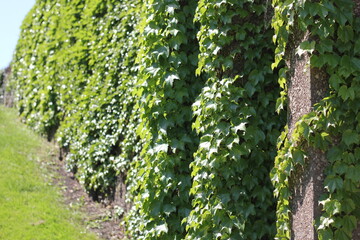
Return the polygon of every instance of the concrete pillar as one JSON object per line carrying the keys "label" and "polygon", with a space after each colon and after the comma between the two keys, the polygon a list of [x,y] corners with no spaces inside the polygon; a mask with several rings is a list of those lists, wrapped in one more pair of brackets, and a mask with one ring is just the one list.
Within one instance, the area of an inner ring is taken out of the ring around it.
{"label": "concrete pillar", "polygon": [[[326,165],[325,154],[319,150],[311,149],[306,149],[309,157],[306,167],[300,169],[296,169],[296,177],[290,184],[292,192],[291,207],[292,214],[291,223],[292,235],[291,239],[296,240],[312,240],[317,239],[317,234],[314,225],[314,220],[319,217],[321,213],[321,209],[318,203],[323,190],[324,172]],[[289,70],[288,75],[288,116],[289,132],[288,137],[290,138],[296,123],[300,117],[312,111],[314,104],[320,101],[326,94],[328,90],[328,78],[325,72],[320,69],[310,68],[310,56],[306,53],[300,56],[296,54],[296,49],[301,42],[310,39],[310,32],[298,34],[291,39],[286,57]]]}

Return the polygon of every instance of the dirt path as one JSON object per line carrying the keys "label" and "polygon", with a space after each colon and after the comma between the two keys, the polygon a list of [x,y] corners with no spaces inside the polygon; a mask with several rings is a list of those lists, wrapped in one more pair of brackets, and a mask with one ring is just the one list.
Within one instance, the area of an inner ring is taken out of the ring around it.
{"label": "dirt path", "polygon": [[57,153],[51,155],[50,162],[45,163],[53,173],[53,182],[60,187],[64,197],[65,204],[69,206],[70,209],[83,213],[84,217],[84,222],[88,229],[89,229],[103,239],[108,240],[117,240],[124,239],[124,229],[122,225],[122,220],[121,209],[113,203],[99,203],[92,200],[84,190],[80,183],[75,179],[74,175],[66,170],[64,161],[60,161]]}

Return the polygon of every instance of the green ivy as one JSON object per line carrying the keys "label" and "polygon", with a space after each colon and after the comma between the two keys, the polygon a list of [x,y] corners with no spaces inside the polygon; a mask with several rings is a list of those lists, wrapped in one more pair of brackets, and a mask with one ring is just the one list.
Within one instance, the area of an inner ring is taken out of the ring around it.
{"label": "green ivy", "polygon": [[137,32],[135,27],[139,19],[138,12],[138,1],[117,1],[113,0],[101,1],[80,0],[74,1],[59,0],[57,1],[38,1],[24,22],[13,65],[17,88],[18,102],[21,114],[26,122],[36,130],[52,138],[56,132],[58,144],[70,152],[67,158],[68,168],[74,171],[87,190],[95,196],[111,194],[118,174],[127,172],[130,162],[142,148],[136,133],[139,116],[138,111],[134,107],[137,98],[129,91],[136,81],[137,71],[135,64]]}
{"label": "green ivy", "polygon": [[197,64],[198,46],[196,38],[197,29],[193,22],[196,5],[196,1],[161,0],[145,1],[142,15],[140,48],[138,60],[140,70],[137,92],[141,98],[139,105],[141,116],[141,124],[137,130],[145,143],[141,161],[137,163],[133,178],[137,182],[131,190],[134,207],[128,218],[128,230],[133,239],[182,239],[185,235],[185,228],[181,221],[187,216],[191,209],[189,191],[191,184],[191,179],[189,165],[193,160],[193,154],[196,150],[198,142],[196,134],[191,128],[193,115],[191,107],[202,86],[202,78],[194,76]]}
{"label": "green ivy", "polygon": [[[288,41],[298,35],[308,31],[312,40],[299,42],[296,50],[298,54],[307,54],[311,56],[309,63],[310,67],[326,70],[329,87],[328,96],[323,99],[315,106],[313,111],[302,118],[298,123],[290,139],[286,138],[286,132],[283,133],[278,145],[279,150],[272,173],[272,178],[275,188],[275,193],[278,198],[277,217],[277,239],[291,239],[290,228],[291,180],[297,172],[298,166],[304,166],[308,160],[308,148],[318,149],[326,154],[328,165],[325,171],[324,193],[319,202],[323,211],[320,219],[316,219],[316,227],[319,239],[352,239],[352,233],[360,219],[359,210],[355,203],[359,201],[359,178],[356,172],[360,168],[359,133],[359,107],[357,103],[359,100],[355,93],[359,91],[360,57],[360,51],[358,38],[360,31],[359,18],[353,18],[353,1],[349,0],[333,1],[328,0],[318,1],[305,1],[293,3],[282,1],[274,0],[273,5],[276,10],[273,25],[275,32],[275,40],[277,45],[275,66],[284,59],[288,59],[287,53]],[[284,88],[284,97],[286,94],[286,77],[279,79]],[[283,72],[287,71],[286,67]]]}
{"label": "green ivy", "polygon": [[[138,33],[135,29],[138,19],[138,4],[131,5],[128,1],[106,1],[86,5],[84,12],[83,25],[87,27],[83,29],[83,35],[80,39],[86,42],[88,54],[83,56],[92,74],[87,74],[86,78],[76,82],[86,81],[83,86],[75,89],[81,89],[81,93],[77,99],[65,105],[67,114],[58,132],[59,142],[65,147],[69,147],[68,163],[69,167],[76,172],[79,178],[89,190],[94,192],[95,196],[108,193],[113,189],[118,175],[126,172],[133,157],[139,150],[135,150],[138,146],[138,139],[136,135],[136,130],[138,119],[138,112],[134,108],[136,97],[132,95],[131,90],[136,80],[137,70],[134,64],[136,53],[136,41]],[[89,30],[93,30],[93,34],[89,34]],[[69,97],[74,96],[70,93]]]}
{"label": "green ivy", "polygon": [[283,125],[284,117],[275,114],[275,103],[279,93],[276,75],[271,69],[275,47],[270,43],[273,33],[269,23],[273,11],[266,1],[222,1],[200,0],[195,19],[202,25],[198,35],[200,46],[199,65],[196,73],[206,72],[208,76],[206,84],[193,107],[197,119],[193,126],[201,136],[199,148],[195,154],[195,161],[191,164],[193,183],[190,193],[193,197],[191,213],[186,220],[188,233],[185,239],[272,239],[275,232],[275,201],[272,195],[272,187],[268,174],[273,164],[273,159],[276,153],[274,146]]}
{"label": "green ivy", "polygon": [[56,62],[54,58],[55,50],[57,47],[57,42],[55,37],[51,33],[55,31],[60,19],[58,14],[59,8],[57,1],[37,1],[37,3],[26,17],[22,26],[22,32],[17,47],[12,66],[13,70],[13,79],[16,79],[17,97],[17,102],[21,115],[28,124],[38,131],[45,134],[53,132],[59,124],[57,98],[58,97],[55,78],[52,77],[55,73],[51,71]]}

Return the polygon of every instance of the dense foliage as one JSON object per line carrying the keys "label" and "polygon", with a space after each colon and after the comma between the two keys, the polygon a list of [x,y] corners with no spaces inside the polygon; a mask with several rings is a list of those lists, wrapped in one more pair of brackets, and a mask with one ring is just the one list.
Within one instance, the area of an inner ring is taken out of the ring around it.
{"label": "dense foliage", "polygon": [[[359,184],[360,176],[358,172],[360,168],[359,129],[359,98],[356,94],[359,90],[360,63],[359,18],[354,17],[354,5],[352,0],[330,1],[304,1],[294,4],[287,1],[278,0],[274,1],[276,11],[273,23],[276,32],[277,52],[275,65],[283,59],[287,60],[286,51],[288,41],[306,32],[310,32],[311,36],[308,41],[300,41],[297,50],[298,54],[310,54],[310,67],[325,70],[329,84],[329,94],[314,107],[314,111],[303,117],[298,123],[290,140],[286,140],[286,131],[282,135],[283,142],[279,142],[279,151],[272,174],[276,194],[279,200],[277,212],[278,222],[278,239],[290,239],[290,178],[296,174],[296,167],[307,163],[309,148],[318,149],[325,153],[328,163],[325,173],[324,189],[325,193],[320,202],[323,212],[321,218],[316,220],[316,227],[319,239],[352,239],[352,234],[360,219],[360,209],[357,205],[360,199],[359,190]],[[286,93],[285,77],[280,79]],[[290,70],[286,68],[281,71],[284,73]]]}
{"label": "dense foliage", "polygon": [[269,23],[271,16],[271,6],[264,1],[203,1],[199,2],[196,19],[202,25],[199,34],[201,52],[197,72],[207,72],[208,78],[206,85],[194,105],[196,120],[194,127],[201,136],[200,144],[195,156],[195,160],[191,165],[194,180],[191,193],[194,197],[192,211],[187,219],[188,231],[187,239],[268,239],[273,238],[275,217],[274,212],[275,202],[272,196],[272,188],[268,172],[273,164],[273,159],[276,153],[275,146],[276,140],[283,126],[283,117],[275,114],[275,103],[279,94],[276,75],[270,70],[273,59],[274,45],[270,44],[273,33]]}
{"label": "dense foliage", "polygon": [[137,32],[135,28],[138,20],[137,1],[87,1],[81,0],[69,2],[60,0],[58,1],[39,1],[32,10],[24,21],[22,35],[18,44],[14,62],[14,74],[18,88],[18,104],[21,114],[26,122],[36,130],[47,135],[52,138],[57,130],[57,140],[64,149],[70,152],[67,158],[68,167],[73,170],[84,185],[95,196],[109,194],[120,172],[125,172],[135,154],[140,151],[135,130],[137,126],[138,116],[137,112],[134,108],[135,102],[130,90],[136,80],[137,70],[134,65],[135,57]]}
{"label": "dense foliage", "polygon": [[[138,141],[135,132],[138,120],[138,113],[134,108],[135,102],[130,90],[135,83],[137,70],[134,65],[136,48],[134,44],[138,34],[135,27],[137,23],[138,15],[136,2],[126,1],[100,1],[87,4],[81,19],[80,25],[85,26],[75,32],[80,36],[75,37],[80,45],[74,45],[70,52],[80,51],[84,71],[79,80],[71,78],[80,73],[68,72],[62,76],[68,81],[63,90],[63,101],[69,102],[64,104],[65,116],[58,133],[58,142],[71,151],[67,158],[69,167],[77,173],[80,179],[88,189],[98,194],[107,194],[114,186],[116,179],[120,172],[125,173],[129,166],[129,162],[140,149],[138,149]],[[78,98],[72,99],[75,95],[69,92],[69,88],[74,84],[81,84],[75,87],[79,92]]]}
{"label": "dense foliage", "polygon": [[[21,35],[12,64],[12,84],[16,87],[18,109],[25,122],[37,131],[51,139],[55,138],[67,155],[67,165],[95,198],[112,196],[117,179],[127,177],[128,199],[133,205],[126,218],[128,235],[134,239],[272,239],[276,232],[279,239],[290,239],[290,190],[289,181],[298,166],[306,164],[308,147],[326,152],[328,164],[324,186],[326,194],[322,199],[323,215],[316,223],[320,239],[351,239],[351,234],[360,218],[359,209],[355,204],[359,199],[358,185],[360,126],[356,93],[359,89],[360,58],[359,19],[354,17],[352,0],[295,1],[273,0],[273,4],[264,0],[145,0],[38,0],[23,23]],[[301,119],[289,140],[284,129],[286,110],[288,69],[282,64],[288,60],[287,51],[295,38],[306,33],[311,37],[299,42],[296,51],[298,55],[311,55],[309,66],[325,70],[329,81],[329,95],[314,107],[314,111]],[[282,131],[278,144],[278,154],[276,158],[276,140]],[[277,209],[273,191],[278,199]]]}
{"label": "dense foliage", "polygon": [[145,143],[138,168],[134,178],[137,183],[131,190],[134,204],[134,208],[129,217],[130,229],[135,239],[182,239],[185,234],[185,228],[181,222],[188,214],[191,209],[189,194],[191,179],[189,165],[193,160],[193,154],[198,144],[198,138],[191,128],[192,120],[192,111],[191,106],[202,86],[202,78],[194,76],[197,64],[198,46],[196,38],[196,27],[193,23],[193,17],[196,6],[196,1],[157,0],[144,2],[145,12],[140,26],[141,30],[140,50],[138,56],[140,75],[136,90],[140,98],[139,106],[141,114],[141,124],[138,130]]}

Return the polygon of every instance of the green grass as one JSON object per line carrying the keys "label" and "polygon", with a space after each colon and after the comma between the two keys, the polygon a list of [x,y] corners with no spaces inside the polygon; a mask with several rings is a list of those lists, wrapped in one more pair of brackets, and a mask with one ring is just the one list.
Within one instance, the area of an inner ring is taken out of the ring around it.
{"label": "green grass", "polygon": [[16,115],[14,111],[0,106],[0,240],[94,240],[99,238],[86,232],[85,227],[79,223],[80,217],[75,214],[62,204],[59,189],[51,184],[50,177],[46,176],[46,172],[40,163],[48,156],[51,151],[51,145],[29,130],[17,120]]}

